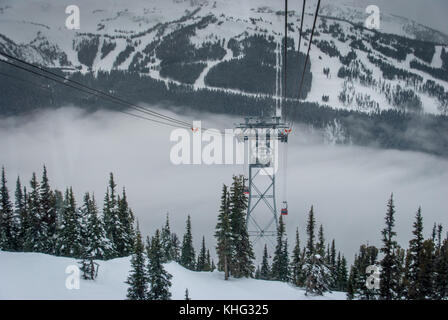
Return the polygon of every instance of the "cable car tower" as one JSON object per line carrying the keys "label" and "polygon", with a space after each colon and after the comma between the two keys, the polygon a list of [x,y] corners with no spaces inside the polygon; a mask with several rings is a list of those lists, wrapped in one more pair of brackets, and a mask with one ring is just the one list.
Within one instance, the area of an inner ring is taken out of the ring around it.
{"label": "cable car tower", "polygon": [[278,218],[278,213],[286,216],[288,212],[286,200],[284,201],[280,212],[277,211],[276,190],[276,175],[279,165],[279,143],[285,144],[285,149],[288,142],[288,136],[291,131],[290,127],[286,122],[282,121],[282,98],[281,79],[280,75],[281,71],[281,53],[280,44],[277,44],[276,55],[276,90],[274,98],[275,104],[272,117],[265,117],[262,115],[258,117],[249,117],[245,118],[245,123],[236,124],[237,140],[247,142],[248,160],[247,158],[248,171],[247,185],[244,191],[248,198],[248,205],[246,217],[246,222],[249,234],[253,239],[253,243],[266,236],[273,245],[273,237],[277,236]]}
{"label": "cable car tower", "polygon": [[[248,197],[248,204],[246,220],[249,236],[254,237],[253,243],[263,237],[269,237],[276,236],[277,232],[278,214],[276,196],[276,177],[279,161],[278,162],[279,143],[288,143],[289,126],[285,123],[281,121],[280,117],[272,117],[272,119],[266,119],[260,118],[246,118],[244,123],[237,125],[236,128],[241,130],[237,137],[248,142],[249,159],[248,160],[248,183],[245,188],[245,192]],[[287,212],[286,201],[285,201],[280,213],[286,216]],[[260,221],[261,215],[265,218],[263,222]]]}

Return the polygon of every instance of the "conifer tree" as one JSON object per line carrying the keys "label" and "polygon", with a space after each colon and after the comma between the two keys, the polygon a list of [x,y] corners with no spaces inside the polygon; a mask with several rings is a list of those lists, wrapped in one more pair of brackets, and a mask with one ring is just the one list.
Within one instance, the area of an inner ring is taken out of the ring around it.
{"label": "conifer tree", "polygon": [[205,266],[204,267],[204,271],[212,271],[212,261],[209,249],[207,249],[206,260]]}
{"label": "conifer tree", "polygon": [[340,265],[338,269],[338,290],[341,291],[346,291],[347,289],[348,274],[347,267],[347,261],[345,257],[343,256],[342,256]]}
{"label": "conifer tree", "polygon": [[56,224],[56,219],[55,200],[53,192],[50,188],[46,165],[45,167],[44,165],[43,170],[42,180],[40,184],[40,202],[42,213],[42,223],[46,232],[45,236],[42,240],[42,248],[44,253],[48,253],[50,254],[55,252],[56,232],[57,225]]}
{"label": "conifer tree", "polygon": [[263,254],[261,269],[259,271],[259,279],[268,280],[272,279],[271,278],[271,272],[269,264],[269,258],[267,249],[267,245],[265,243]]}
{"label": "conifer tree", "polygon": [[337,286],[338,279],[339,275],[339,271],[337,267],[336,252],[335,239],[333,239],[331,245],[328,256],[328,262],[329,260],[328,266],[332,274],[332,279],[331,288],[336,288]]}
{"label": "conifer tree", "polygon": [[310,294],[315,295],[323,295],[323,293],[328,291],[331,289],[329,288],[331,277],[331,272],[325,264],[322,257],[318,254],[313,254],[307,261],[304,267],[304,272],[306,276],[306,280],[305,284],[306,288],[306,295]]}
{"label": "conifer tree", "polygon": [[421,263],[421,274],[420,276],[422,289],[421,290],[421,299],[431,299],[434,293],[434,243],[432,239],[428,239],[423,242],[422,254]]}
{"label": "conifer tree", "polygon": [[443,269],[442,240],[442,236],[443,228],[441,224],[437,224],[437,236],[435,244],[434,242],[435,247],[433,261],[433,291],[431,297],[433,299],[442,299],[443,295],[442,295],[444,283],[445,283],[444,278],[446,274]]}
{"label": "conifer tree", "polygon": [[331,275],[330,271],[326,265],[323,257],[317,251],[315,245],[315,225],[314,210],[312,205],[308,216],[307,229],[308,240],[307,242],[305,263],[303,268],[304,272],[305,285],[306,289],[306,294],[320,295],[329,290]]}
{"label": "conifer tree", "polygon": [[145,248],[146,252],[148,258],[150,258],[152,253],[151,252],[151,241],[152,241],[148,235],[146,238]]}
{"label": "conifer tree", "polygon": [[126,282],[129,286],[127,290],[127,299],[132,300],[146,300],[148,297],[148,285],[149,279],[146,267],[146,261],[144,253],[144,246],[142,240],[140,231],[138,225],[137,226],[136,236],[135,243],[134,252],[131,259],[131,266],[132,268]]}
{"label": "conifer tree", "polygon": [[423,299],[423,293],[424,289],[422,283],[422,269],[421,271],[422,263],[422,254],[424,238],[423,237],[423,218],[421,212],[421,208],[418,208],[413,226],[414,227],[413,234],[413,238],[409,242],[409,246],[407,258],[407,263],[406,278],[408,282],[407,295],[407,299],[415,300],[416,299]]}
{"label": "conifer tree", "polygon": [[402,300],[406,298],[407,294],[407,290],[408,284],[406,276],[406,250],[397,245],[396,255],[397,259],[398,278],[398,285],[396,293],[396,299],[398,300]]}
{"label": "conifer tree", "polygon": [[287,248],[287,243],[285,237],[285,227],[282,215],[280,215],[277,232],[277,241],[276,248],[274,254],[272,267],[271,274],[272,279],[274,280],[287,282],[289,278],[289,274],[288,270],[289,262]]}
{"label": "conifer tree", "polygon": [[[350,271],[350,273],[347,284],[347,299],[349,300],[353,300],[355,297],[357,293],[356,287],[357,277],[358,279],[357,269],[353,264]],[[355,254],[355,262],[357,258]]]}
{"label": "conifer tree", "polygon": [[151,242],[151,255],[149,258],[148,270],[150,289],[149,288],[148,299],[151,300],[168,300],[171,298],[171,294],[169,290],[171,286],[171,281],[172,275],[167,272],[164,268],[162,262],[163,255],[160,237],[160,231],[156,230],[155,236],[153,238]]}
{"label": "conifer tree", "polygon": [[[103,223],[98,214],[98,210],[94,196],[90,197],[88,193],[87,193],[84,200],[87,207],[87,227],[86,238],[88,239],[88,243],[87,250],[92,258],[97,259],[108,259],[115,256],[112,244],[106,236]],[[134,247],[135,245],[135,238],[134,240]]]}
{"label": "conifer tree", "polygon": [[176,233],[171,233],[171,256],[173,261],[179,262],[180,260],[180,241]]}
{"label": "conifer tree", "polygon": [[324,259],[326,255],[325,254],[325,240],[324,236],[323,225],[321,224],[319,228],[318,237],[318,241],[316,247],[316,253],[318,254]]}
{"label": "conifer tree", "polygon": [[205,245],[205,237],[203,236],[201,248],[200,252],[198,256],[196,267],[196,270],[198,271],[209,271],[207,270],[206,270],[207,262],[207,253]]}
{"label": "conifer tree", "polygon": [[72,188],[68,188],[65,193],[64,204],[64,211],[61,224],[58,232],[57,247],[57,251],[58,255],[70,257],[78,257],[81,255],[82,251],[80,228],[80,224],[79,215],[77,210],[76,203],[74,195]]}
{"label": "conifer tree", "polygon": [[282,259],[285,263],[285,265],[283,268],[283,278],[285,282],[289,282],[290,280],[290,268],[289,270],[290,262],[289,257],[288,242],[287,238],[285,238],[282,254]]}
{"label": "conifer tree", "polygon": [[25,193],[23,188],[19,177],[18,176],[16,183],[14,213],[15,216],[18,221],[18,225],[17,238],[16,240],[17,244],[17,248],[19,251],[23,250],[24,245],[25,233],[27,228],[26,224],[27,220],[27,215],[26,202]]}
{"label": "conifer tree", "polygon": [[31,190],[28,196],[28,219],[26,232],[25,237],[25,242],[24,246],[26,251],[33,252],[42,252],[43,250],[42,240],[46,235],[46,231],[44,228],[45,226],[41,223],[42,219],[41,211],[40,198],[40,186],[35,173],[33,173],[30,183]]}
{"label": "conifer tree", "polygon": [[253,262],[255,258],[247,230],[246,217],[245,218],[247,207],[247,198],[244,194],[244,176],[234,176],[232,186],[230,190],[230,219],[232,238],[232,250],[231,273],[235,278],[246,277],[252,277],[255,270]]}
{"label": "conifer tree", "polygon": [[437,231],[437,225],[438,224],[434,223],[431,235],[431,239],[433,243],[436,243]]}
{"label": "conifer tree", "polygon": [[30,230],[32,227],[32,222],[31,224],[32,218],[30,212],[30,198],[26,186],[24,186],[23,189],[23,198],[25,213],[21,222],[20,227],[20,232],[22,239],[22,251],[27,252],[27,251],[31,251],[29,247],[28,246],[28,239]]}
{"label": "conifer tree", "polygon": [[97,211],[94,199],[91,199],[89,193],[85,193],[82,206],[79,210],[79,220],[81,252],[80,255],[81,261],[79,262],[81,271],[83,272],[83,278],[87,280],[93,280],[96,278],[99,265],[93,261],[97,256],[104,257],[105,253],[104,244],[100,241],[104,240],[104,230],[99,229],[100,225],[98,224],[99,220],[97,217]]}
{"label": "conifer tree", "polygon": [[[55,245],[57,244],[58,230],[61,223],[64,212],[64,193],[58,190],[54,190],[54,203],[56,215],[56,238]],[[57,250],[56,246],[54,250]]]}
{"label": "conifer tree", "polygon": [[217,243],[216,250],[218,257],[218,270],[224,272],[225,280],[228,280],[230,271],[230,265],[232,258],[232,234],[230,222],[230,202],[228,190],[226,185],[223,185],[221,200],[221,204],[219,213],[218,217],[218,221],[215,230],[215,236]]}
{"label": "conifer tree", "polygon": [[191,220],[190,215],[188,215],[186,225],[186,232],[184,236],[182,244],[181,253],[180,264],[186,268],[191,270],[195,270],[195,252],[193,244],[192,232],[191,227]]}
{"label": "conifer tree", "polygon": [[110,172],[109,184],[104,199],[103,216],[106,235],[111,242],[113,246],[113,250],[117,253],[117,257],[121,257],[127,255],[123,252],[124,248],[122,240],[123,230],[122,221],[119,216],[118,203],[116,192],[116,185],[113,174]]}
{"label": "conifer tree", "polygon": [[448,239],[444,239],[442,243],[439,252],[436,265],[437,273],[435,281],[435,299],[440,299],[440,300],[448,298]]}
{"label": "conifer tree", "polygon": [[403,281],[402,279],[403,290],[402,295],[403,293],[403,298],[409,300],[409,289],[411,286],[410,279],[412,276],[410,273],[411,258],[411,254],[409,249],[408,248],[405,252],[405,258],[403,272]]}
{"label": "conifer tree", "polygon": [[442,241],[442,236],[443,228],[442,224],[439,224],[437,227],[437,236],[436,249],[437,251],[441,249]]}
{"label": "conifer tree", "polygon": [[378,249],[374,246],[365,245],[361,245],[357,256],[354,263],[354,268],[356,268],[356,277],[353,284],[355,288],[356,292],[355,297],[361,300],[376,300],[378,296],[378,293],[376,289],[369,289],[366,285],[367,278],[371,275],[367,273],[367,268],[372,265],[377,265]]}
{"label": "conifer tree", "polygon": [[91,202],[89,192],[84,194],[83,202],[82,206],[77,210],[77,227],[79,235],[77,236],[79,237],[80,255],[83,258],[88,253],[90,253],[89,247],[90,245],[88,237],[88,220],[90,216],[91,212]]}
{"label": "conifer tree", "polygon": [[307,258],[308,258],[313,255],[314,255],[315,251],[315,244],[314,246],[315,240],[315,225],[314,210],[312,205],[311,208],[309,212],[307,224],[307,237],[308,235],[306,250],[306,254]]}
{"label": "conifer tree", "polygon": [[303,285],[303,269],[304,257],[300,246],[300,242],[299,231],[297,227],[296,232],[296,240],[292,255],[291,268],[292,277],[292,281],[294,285],[299,286]]}
{"label": "conifer tree", "polygon": [[336,260],[335,267],[333,275],[334,282],[332,288],[334,290],[340,291],[339,286],[340,288],[340,273],[341,269],[342,261],[341,253],[339,251]]}
{"label": "conifer tree", "polygon": [[161,237],[163,256],[163,263],[168,262],[173,260],[173,255],[172,257],[173,252],[172,245],[173,245],[172,240],[171,231],[170,229],[169,216],[167,212],[165,226],[162,228]]}
{"label": "conifer tree", "polygon": [[123,188],[122,195],[121,197],[117,197],[117,207],[119,222],[119,226],[117,226],[118,236],[115,243],[117,252],[120,256],[128,256],[132,252],[133,248],[133,242],[135,237],[134,232],[134,216],[132,211],[129,207],[125,188]]}
{"label": "conifer tree", "polygon": [[383,256],[381,263],[382,268],[380,286],[380,298],[384,300],[390,300],[395,299],[399,284],[399,280],[400,276],[398,270],[397,258],[396,256],[397,244],[395,238],[397,233],[394,231],[395,221],[395,207],[393,199],[393,195],[390,196],[387,207],[387,211],[385,219],[386,226],[382,231],[382,239],[383,245],[381,249]]}
{"label": "conifer tree", "polygon": [[1,179],[0,186],[0,249],[7,251],[16,251],[18,248],[19,221],[14,213],[12,202],[11,202],[8,189],[7,184],[6,176],[4,167],[2,167]]}
{"label": "conifer tree", "polygon": [[83,206],[79,210],[79,215],[78,220],[80,252],[79,255],[80,259],[79,263],[83,278],[86,280],[94,280],[97,275],[98,267],[97,269],[98,264],[94,262],[95,257],[94,254],[94,249],[92,245],[92,239],[90,238],[89,225],[89,219],[92,214],[92,210],[90,197],[89,193],[86,193],[83,202]]}

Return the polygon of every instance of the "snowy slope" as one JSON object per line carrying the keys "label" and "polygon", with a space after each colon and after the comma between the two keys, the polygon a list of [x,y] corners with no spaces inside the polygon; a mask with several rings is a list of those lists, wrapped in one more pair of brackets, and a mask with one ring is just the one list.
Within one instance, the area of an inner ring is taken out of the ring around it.
{"label": "snowy slope", "polygon": [[[120,258],[107,261],[98,261],[100,265],[98,278],[94,281],[81,280],[79,289],[68,290],[65,285],[66,280],[69,275],[64,272],[68,266],[77,264],[76,259],[59,257],[36,253],[13,253],[0,251],[0,300],[7,299],[125,299],[127,286],[124,282],[128,275],[130,268],[129,258]],[[183,299],[187,287],[191,299],[235,299],[239,300],[248,299],[290,300],[299,299],[345,299],[345,293],[338,292],[329,293],[322,297],[306,297],[303,290],[281,282],[250,279],[231,279],[227,281],[223,281],[223,274],[217,271],[213,272],[195,272],[187,270],[174,262],[165,265],[166,270],[173,275],[171,291],[173,299]]]}
{"label": "snowy slope", "polygon": [[[428,27],[407,18],[381,11],[381,28],[383,32],[389,33],[416,39],[432,41],[439,43],[448,43],[448,36],[441,32]],[[334,1],[327,1],[322,4],[322,8],[320,11],[320,15],[325,16],[329,16],[346,20],[356,24],[364,24],[366,18],[365,7],[366,2],[364,2],[357,4],[357,1],[349,0],[338,0]],[[376,4],[372,2],[371,4]]]}
{"label": "snowy slope", "polygon": [[[227,46],[231,39],[241,41],[255,34],[271,37],[276,42],[281,42],[284,35],[283,3],[276,0],[218,0],[214,1],[196,0],[139,0],[125,1],[107,0],[95,1],[83,0],[77,1],[81,16],[81,30],[69,30],[65,29],[65,6],[72,4],[69,0],[44,0],[26,1],[0,0],[0,49],[27,60],[51,67],[63,67],[67,70],[80,69],[83,73],[114,70],[131,70],[156,79],[181,84],[179,80],[168,76],[162,77],[160,71],[162,61],[153,50],[174,33],[190,27],[206,18],[213,17],[194,30],[187,40],[198,49],[206,42],[222,43],[226,54],[223,58],[202,60],[207,66],[191,85],[196,89],[205,88],[252,96],[255,92],[246,92],[237,88],[218,88],[210,86],[203,80],[214,66],[234,58]],[[448,36],[408,19],[382,12],[380,33],[385,36],[391,34],[413,39],[423,39],[435,42],[435,52],[431,60],[426,62],[415,56],[412,47],[404,60],[384,55],[372,45],[378,41],[373,31],[358,29],[354,25],[362,25],[366,17],[365,8],[358,7],[348,0],[322,3],[317,30],[311,48],[311,60],[312,83],[306,101],[327,105],[331,107],[362,111],[368,113],[397,108],[380,89],[382,84],[414,91],[422,103],[422,111],[433,114],[448,113],[448,81],[439,79],[427,72],[411,68],[410,64],[414,60],[431,67],[440,69],[442,65],[441,54],[443,50],[448,51]],[[376,84],[367,86],[356,79],[347,84],[344,79],[337,76],[339,69],[343,66],[338,56],[332,57],[316,45],[323,41],[332,42],[342,58],[353,50],[366,69],[370,71]],[[422,77],[421,83],[414,87],[402,79],[383,79],[383,75],[378,66],[370,62],[365,51],[350,46],[353,40],[362,41],[371,55],[382,59],[388,64]],[[294,39],[296,47],[299,36],[301,9],[300,4],[291,4],[289,14],[290,28],[289,37]],[[426,81],[432,81],[445,90],[442,97],[431,96],[419,89]],[[304,24],[304,32],[311,31],[315,2],[307,2]],[[338,25],[345,35],[342,40],[333,34],[324,32],[322,25],[325,19],[327,26]],[[94,57],[89,65],[79,57],[83,46],[90,48],[93,43]],[[352,100],[342,103],[339,96],[348,84]],[[355,99],[361,97],[376,107],[366,107]],[[301,51],[306,52],[309,39],[305,36]],[[106,48],[106,42],[114,46],[106,55],[102,50]],[[322,69],[330,67],[330,77],[324,76]],[[382,47],[395,49],[386,43],[379,43]],[[329,100],[324,102],[323,95],[328,96]],[[146,50],[153,44],[152,50]]]}

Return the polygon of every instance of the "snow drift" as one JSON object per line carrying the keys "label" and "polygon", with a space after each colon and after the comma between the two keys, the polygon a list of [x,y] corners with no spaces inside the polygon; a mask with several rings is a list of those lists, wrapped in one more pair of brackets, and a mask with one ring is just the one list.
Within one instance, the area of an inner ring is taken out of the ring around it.
{"label": "snow drift", "polygon": [[[25,299],[29,300],[40,299],[74,300],[79,299],[109,299],[120,300],[126,298],[127,285],[125,281],[130,269],[130,261],[128,257],[115,259],[107,261],[97,261],[100,265],[97,279],[93,281],[80,280],[79,289],[66,289],[66,280],[72,273],[66,273],[66,267],[77,264],[77,260],[72,258],[57,257],[38,253],[22,253],[0,252],[0,299]],[[185,269],[174,261],[165,265],[166,270],[173,275],[171,291],[173,299],[179,300],[184,299],[185,289],[188,288],[190,298],[194,300],[206,299],[211,300],[277,300],[330,299],[334,300],[345,299],[345,293],[336,292],[317,297],[305,295],[305,290],[281,282],[250,279],[232,279],[225,281],[222,273],[217,271],[211,272],[196,272]]]}

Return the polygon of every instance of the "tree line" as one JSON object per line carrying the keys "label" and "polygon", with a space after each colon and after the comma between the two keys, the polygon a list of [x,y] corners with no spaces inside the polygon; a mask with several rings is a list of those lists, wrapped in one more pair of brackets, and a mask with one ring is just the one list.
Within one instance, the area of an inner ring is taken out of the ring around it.
{"label": "tree line", "polygon": [[103,204],[103,212],[100,217],[94,194],[84,193],[82,202],[78,207],[72,187],[67,188],[64,193],[58,190],[53,190],[50,185],[46,167],[44,166],[41,180],[33,173],[28,187],[23,185],[19,176],[16,181],[15,198],[14,204],[8,191],[5,169],[2,168],[0,187],[0,249],[8,251],[38,252],[66,257],[100,259],[109,259],[127,256],[133,252],[134,240],[134,215],[128,204],[125,188],[118,195],[117,186],[111,173]]}
{"label": "tree line", "polygon": [[[430,237],[426,239],[423,234],[423,222],[422,209],[418,208],[413,226],[413,236],[407,249],[397,244],[395,226],[395,206],[392,194],[387,205],[384,228],[381,232],[382,244],[380,248],[366,244],[361,245],[349,270],[345,256],[335,248],[335,239],[327,244],[322,224],[317,228],[313,205],[309,211],[306,228],[307,241],[305,246],[301,246],[299,232],[297,227],[294,247],[290,255],[283,217],[280,216],[277,233],[277,241],[271,263],[266,244],[264,248],[261,266],[258,266],[254,274],[248,268],[246,275],[257,279],[283,281],[305,289],[306,294],[321,295],[326,292],[337,291],[347,292],[347,299],[419,300],[428,299],[448,299],[448,232],[443,238],[443,226],[435,223]],[[231,242],[242,237],[231,228],[231,221],[239,217],[232,218],[232,209],[235,213],[235,207],[229,199],[233,199],[232,192],[228,193],[224,185],[221,200],[221,207],[218,220],[216,238],[217,236],[218,270],[223,271],[226,280],[233,271],[236,277],[240,276],[237,263],[233,262],[237,256],[236,248],[245,253],[246,265],[253,266],[249,261],[253,260],[250,241],[247,247],[240,248]],[[370,290],[367,282],[372,282],[371,273],[367,270],[369,266],[379,268],[379,286]],[[243,178],[234,177],[233,191],[236,181]]]}
{"label": "tree line", "polygon": [[[447,116],[421,113],[409,113],[402,110],[386,110],[370,113],[352,110],[336,109],[313,102],[287,100],[284,105],[286,116],[293,121],[297,121],[315,129],[324,129],[336,119],[344,128],[353,144],[365,146],[374,145],[384,148],[393,148],[401,150],[414,150],[444,156],[448,155],[448,136],[439,134],[448,130]],[[71,75],[72,79],[106,92],[111,92],[115,95],[136,104],[142,101],[149,103],[156,103],[167,109],[175,107],[215,113],[242,116],[259,116],[263,110],[264,115],[272,111],[272,99],[267,97],[254,97],[206,89],[195,90],[191,87],[170,83],[167,88],[164,82],[145,77],[135,73],[115,70],[110,72],[100,72],[95,76],[90,73],[85,74],[75,73]],[[13,74],[19,78],[0,77],[0,86],[5,89],[0,102],[0,116],[20,115],[40,111],[44,108],[56,108],[67,103],[76,105],[90,112],[94,112],[99,109],[124,110],[122,107],[94,96],[87,96],[75,91],[44,80],[39,81],[29,78],[28,74],[0,65],[0,72]],[[443,108],[447,110],[446,93],[437,88],[431,93],[431,85],[421,89],[444,99]],[[416,136],[409,135],[409,129],[422,134]],[[23,90],[31,94],[22,95]],[[61,70],[52,70],[61,74]],[[294,86],[287,85],[292,90]]]}
{"label": "tree line", "polygon": [[232,185],[229,189],[225,184],[222,189],[221,202],[215,234],[216,240],[216,250],[218,258],[217,268],[224,273],[225,280],[232,276],[236,278],[243,277],[253,277],[257,279],[288,282],[296,286],[305,288],[307,294],[315,294],[319,295],[331,290],[345,291],[348,279],[347,268],[347,261],[341,252],[337,252],[334,239],[330,244],[326,244],[322,224],[316,234],[316,223],[313,206],[308,214],[307,230],[308,240],[306,246],[302,249],[298,229],[296,231],[295,247],[290,255],[283,218],[280,214],[277,232],[277,241],[271,265],[266,244],[264,248],[261,266],[254,267],[254,255],[251,242],[247,234],[246,220],[247,198],[244,194],[244,176],[234,176]]}
{"label": "tree line", "polygon": [[[306,243],[302,246],[298,227],[296,231],[294,245],[290,252],[283,216],[279,218],[276,243],[272,259],[265,245],[261,265],[255,267],[255,256],[246,226],[247,197],[244,193],[245,176],[234,176],[230,187],[223,185],[215,230],[217,265],[214,261],[203,236],[199,252],[195,252],[191,219],[188,215],[182,240],[171,230],[168,213],[164,225],[144,242],[139,227],[129,206],[125,189],[118,194],[113,174],[110,175],[104,198],[102,214],[100,214],[93,194],[85,193],[81,206],[77,205],[72,188],[67,188],[64,194],[50,187],[46,166],[39,181],[33,172],[28,188],[17,178],[14,203],[10,196],[4,167],[2,169],[0,187],[0,249],[6,251],[39,252],[78,259],[85,279],[94,280],[99,267],[95,261],[131,256],[131,268],[127,281],[128,286],[127,298],[139,300],[161,300],[170,299],[171,275],[164,269],[164,264],[173,260],[191,271],[212,272],[216,269],[222,272],[224,280],[235,278],[251,278],[286,282],[304,289],[308,295],[322,295],[326,292],[339,291],[346,292],[348,299],[373,299],[398,300],[448,299],[448,233],[444,237],[442,224],[435,224],[429,238],[424,237],[422,209],[418,208],[413,225],[413,236],[407,249],[398,245],[395,227],[395,207],[393,195],[388,201],[384,227],[381,232],[382,244],[380,248],[364,243],[355,255],[353,264],[349,266],[343,253],[336,248],[335,239],[327,242],[322,223],[318,227],[313,206],[309,210],[306,226]],[[374,283],[368,267],[378,267],[379,286],[371,288],[368,283]],[[185,293],[189,300],[188,287]]]}
{"label": "tree line", "polygon": [[[423,221],[422,210],[418,207],[413,225],[412,237],[406,250],[397,243],[395,227],[395,205],[392,195],[388,202],[384,228],[381,232],[383,246],[379,249],[371,245],[361,245],[359,252],[355,256],[354,263],[351,268],[348,282],[347,295],[348,299],[362,299],[371,300],[376,299],[399,300],[407,299],[414,300],[432,299],[436,300],[447,299],[448,295],[448,234],[443,237],[443,226],[435,223],[430,236],[426,240],[423,231]],[[379,288],[368,289],[365,285],[368,275],[365,268],[369,265],[379,266],[380,270],[380,284]],[[382,258],[378,259],[381,253]]]}

